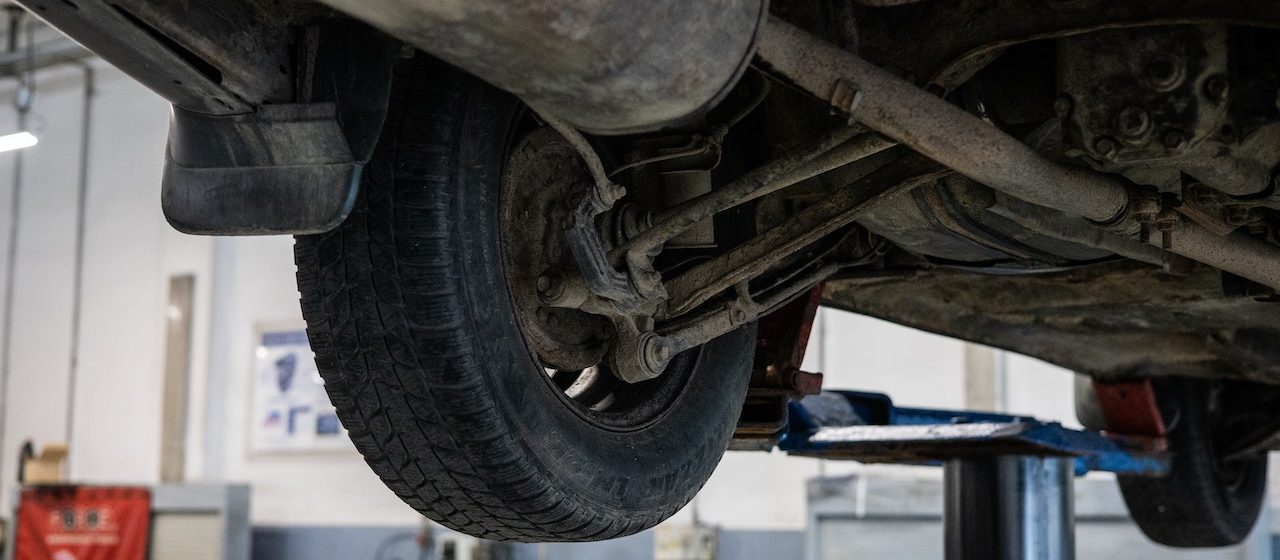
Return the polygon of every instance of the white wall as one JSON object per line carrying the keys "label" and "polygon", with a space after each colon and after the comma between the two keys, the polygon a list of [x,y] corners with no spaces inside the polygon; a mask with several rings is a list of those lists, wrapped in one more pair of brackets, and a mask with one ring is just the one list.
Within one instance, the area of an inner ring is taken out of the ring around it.
{"label": "white wall", "polygon": [[214,338],[212,353],[216,358],[210,373],[210,384],[222,388],[209,394],[209,438],[205,443],[206,465],[210,478],[251,482],[253,489],[253,518],[259,524],[412,525],[420,516],[397,499],[371,472],[351,446],[340,452],[315,455],[280,455],[250,456],[248,451],[250,384],[255,327],[259,325],[302,325],[292,257],[292,238],[276,237],[222,239],[217,245],[220,266],[217,272],[215,327],[224,335]]}
{"label": "white wall", "polygon": [[[209,240],[182,235],[170,229],[156,210],[168,114],[167,104],[118,72],[101,65],[92,122],[90,178],[86,225],[81,363],[75,394],[75,423],[72,437],[71,476],[85,481],[153,481],[158,478],[165,326],[168,303],[168,278],[174,274],[194,274],[196,291],[194,353],[197,359],[205,352],[205,325],[198,319],[208,311]],[[65,165],[73,153],[71,144],[47,145],[51,165]],[[203,378],[201,363],[194,361],[193,378]],[[50,211],[68,214],[70,204]],[[75,88],[68,88],[68,97],[77,95]]]}
{"label": "white wall", "polygon": [[[207,260],[198,257],[207,241],[184,238],[169,229],[155,210],[168,106],[119,73],[96,63],[98,78],[97,112],[94,116],[90,168],[80,371],[75,389],[71,475],[87,481],[154,481],[158,472],[161,348],[168,274],[207,270]],[[28,438],[40,443],[66,441],[67,431],[73,256],[83,73],[73,66],[41,72],[30,125],[42,143],[20,153],[24,160],[18,241],[9,394],[4,396],[6,429],[0,451],[0,476],[7,501],[19,446]],[[7,243],[14,154],[4,154],[0,178],[4,235],[0,243]],[[0,115],[0,131],[16,129],[12,111]],[[13,83],[4,83],[0,99],[11,99]]]}

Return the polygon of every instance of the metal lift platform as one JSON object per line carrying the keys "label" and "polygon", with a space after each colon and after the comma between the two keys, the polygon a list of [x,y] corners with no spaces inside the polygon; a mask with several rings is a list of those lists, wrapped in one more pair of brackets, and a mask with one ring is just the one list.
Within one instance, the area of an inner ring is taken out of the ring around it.
{"label": "metal lift platform", "polygon": [[827,390],[789,403],[785,426],[777,439],[777,447],[788,454],[838,460],[941,466],[944,470],[944,531],[946,560],[1069,560],[1074,558],[1073,479],[1092,470],[1121,474],[1159,476],[1169,468],[1163,439],[1115,436],[1093,431],[1077,430],[1027,417],[987,413],[896,407],[886,394]]}

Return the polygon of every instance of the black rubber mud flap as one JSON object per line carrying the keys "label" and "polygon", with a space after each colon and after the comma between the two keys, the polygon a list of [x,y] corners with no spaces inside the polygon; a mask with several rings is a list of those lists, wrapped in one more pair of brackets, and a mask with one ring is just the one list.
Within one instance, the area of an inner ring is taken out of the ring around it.
{"label": "black rubber mud flap", "polygon": [[162,206],[168,223],[184,233],[219,235],[312,234],[328,231],[342,223],[352,209],[364,164],[369,161],[386,113],[392,69],[400,43],[361,23],[343,20],[323,24],[308,34],[301,103],[260,105],[253,113],[234,115],[210,115],[174,107],[162,187]]}
{"label": "black rubber mud flap", "polygon": [[171,226],[186,233],[217,235],[240,235],[324,232],[340,224],[352,209],[363,163],[354,157],[337,121],[335,104],[264,105],[256,114],[218,117],[195,114],[175,107],[165,165],[162,193],[162,209]]}

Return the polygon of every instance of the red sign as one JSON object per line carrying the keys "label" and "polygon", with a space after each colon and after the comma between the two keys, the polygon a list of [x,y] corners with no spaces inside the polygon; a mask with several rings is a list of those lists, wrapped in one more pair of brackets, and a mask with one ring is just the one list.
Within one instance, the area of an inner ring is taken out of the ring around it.
{"label": "red sign", "polygon": [[17,518],[15,560],[145,560],[150,526],[150,491],[144,488],[108,487],[51,486],[22,489]]}

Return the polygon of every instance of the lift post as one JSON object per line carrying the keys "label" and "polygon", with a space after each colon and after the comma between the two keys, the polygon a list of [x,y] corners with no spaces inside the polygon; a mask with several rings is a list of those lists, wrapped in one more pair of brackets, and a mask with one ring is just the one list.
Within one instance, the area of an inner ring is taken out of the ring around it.
{"label": "lift post", "polygon": [[778,441],[778,448],[788,454],[865,462],[935,465],[944,467],[944,531],[946,560],[1069,560],[1074,558],[1073,477],[1091,470],[1153,476],[1168,472],[1168,462],[1161,439],[1108,436],[1098,432],[1076,430],[1026,417],[986,413],[896,407],[887,395],[857,392],[826,392],[789,403],[788,422]]}
{"label": "lift post", "polygon": [[990,457],[974,457],[947,461],[944,467],[944,528],[946,559],[980,559],[1012,560],[1027,559],[1064,560],[1074,559],[1072,484],[1072,461],[1070,457],[1001,455]]}

